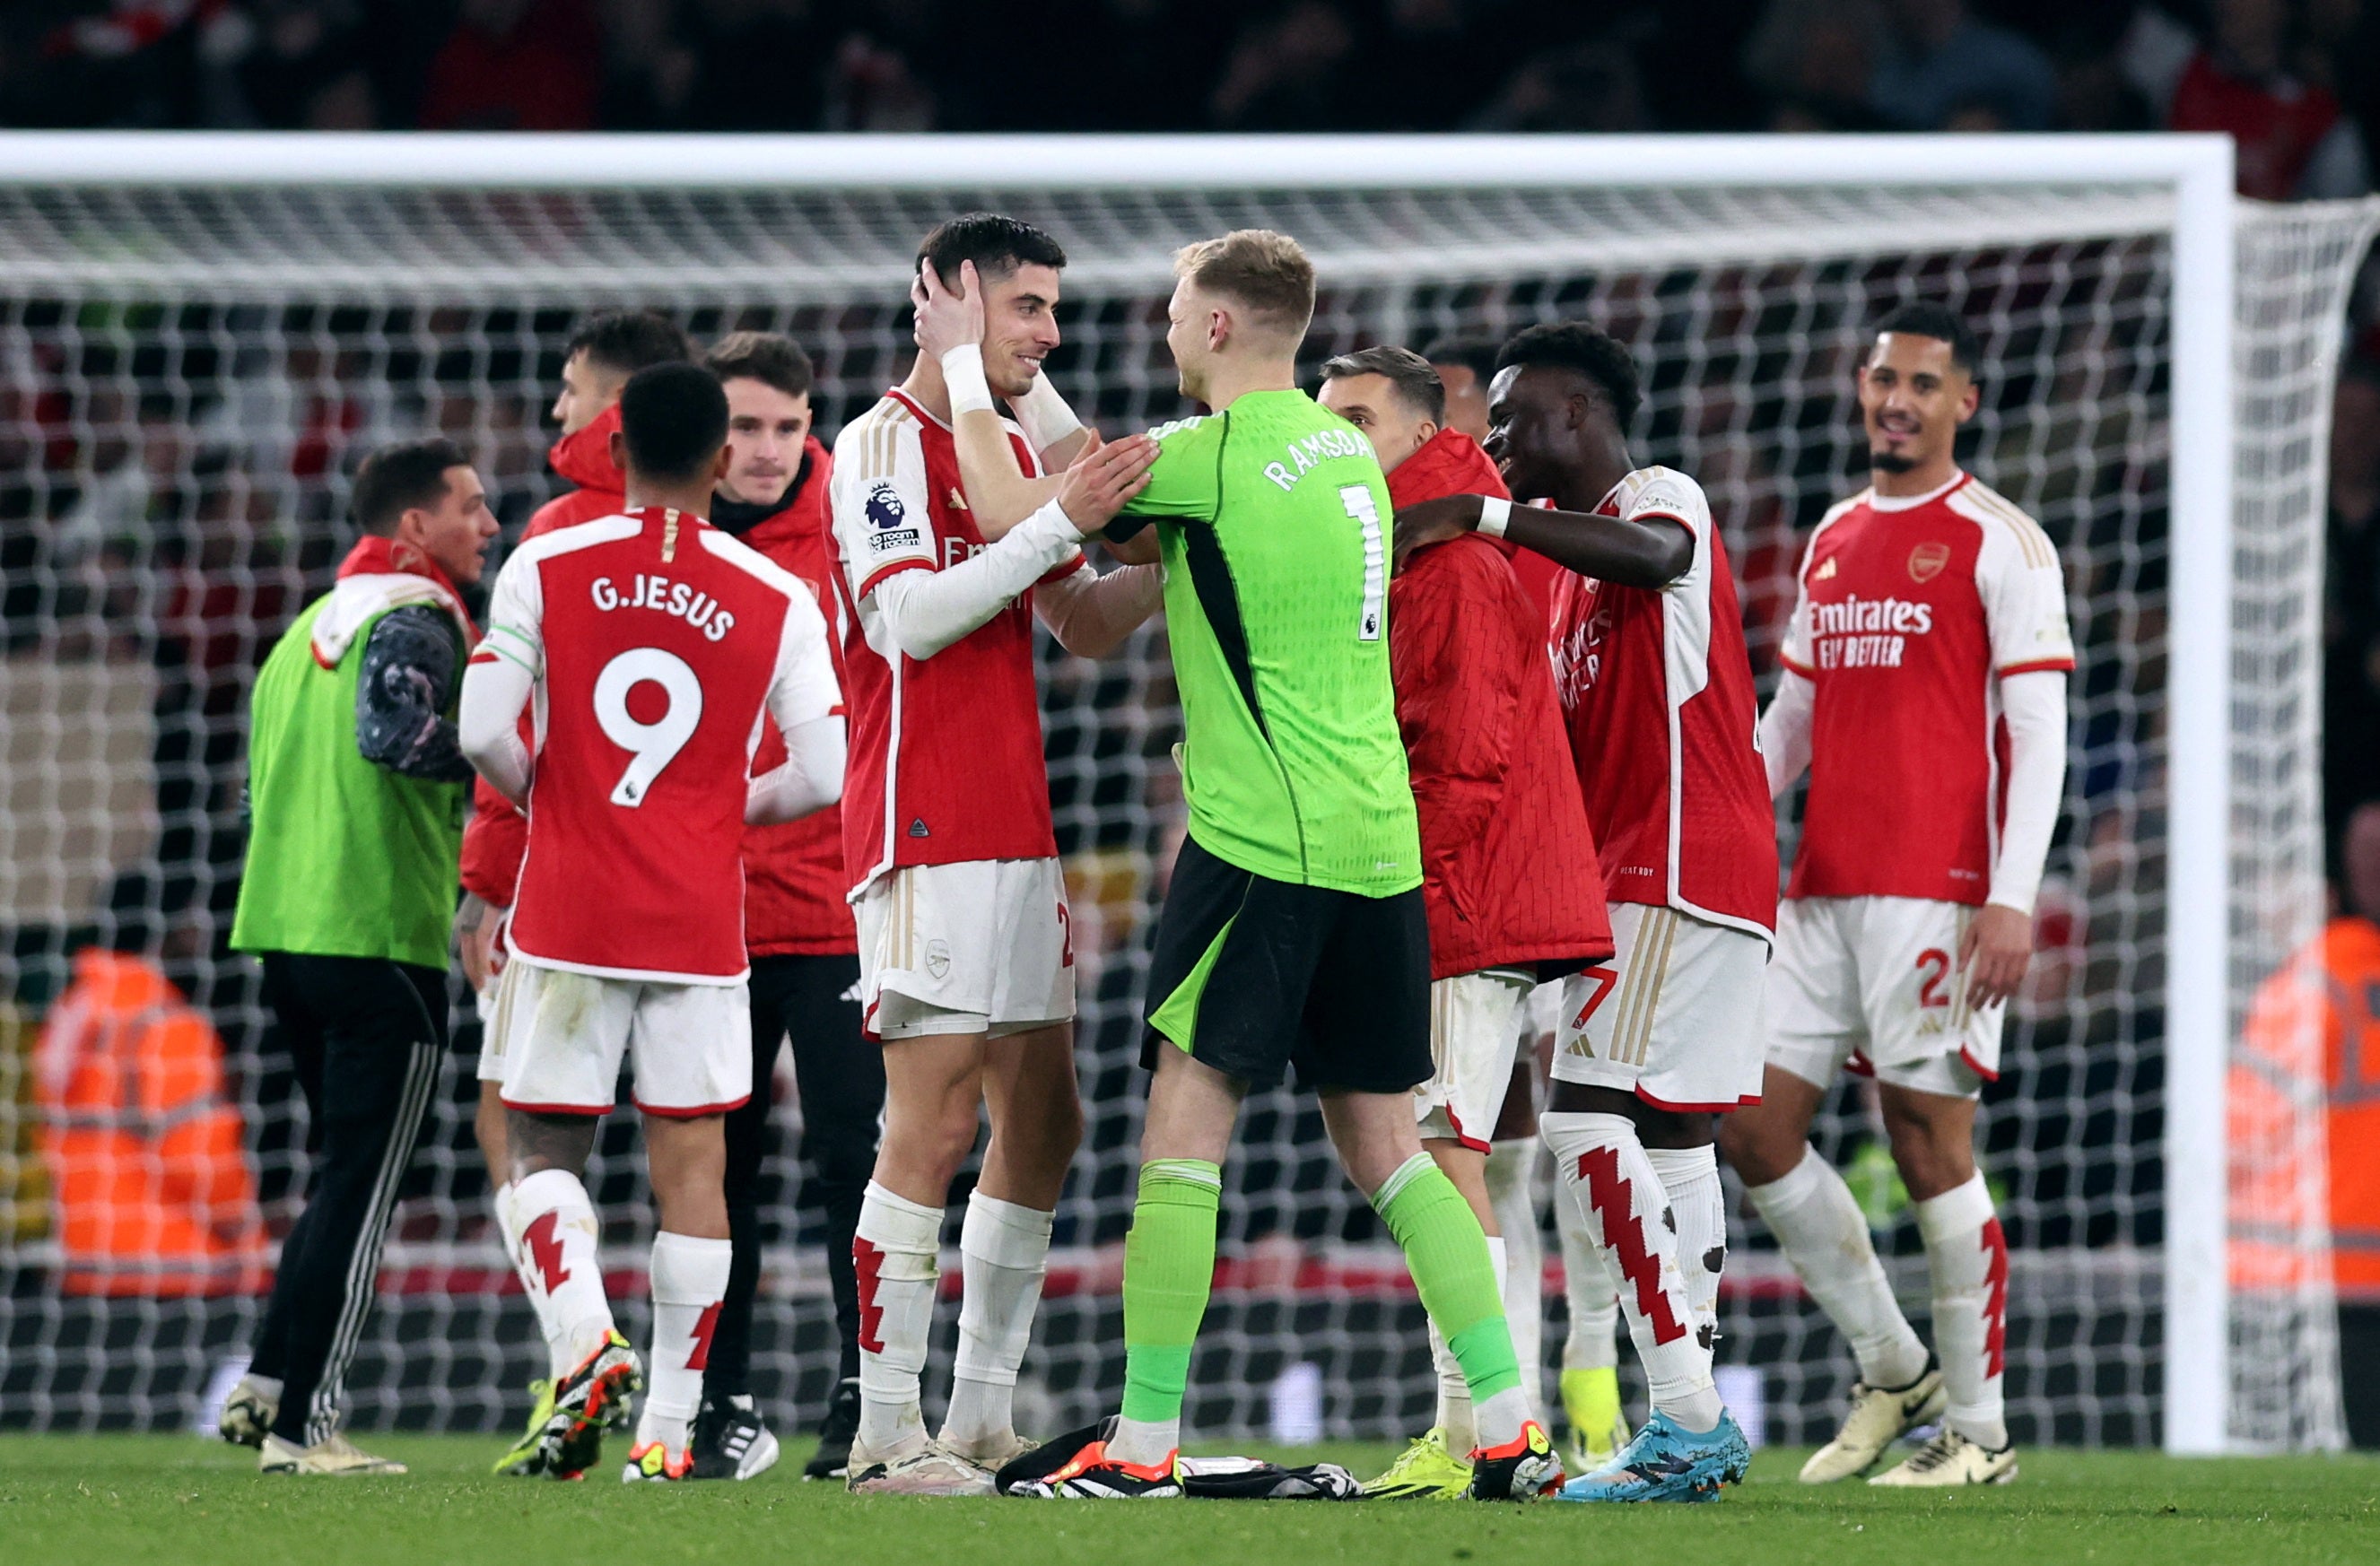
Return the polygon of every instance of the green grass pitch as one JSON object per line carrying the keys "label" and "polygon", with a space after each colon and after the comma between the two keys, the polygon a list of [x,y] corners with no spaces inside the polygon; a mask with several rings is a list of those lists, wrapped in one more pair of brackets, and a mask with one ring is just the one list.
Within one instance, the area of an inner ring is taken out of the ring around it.
{"label": "green grass pitch", "polygon": [[[237,1560],[280,1566],[372,1566],[379,1562],[662,1566],[683,1560],[917,1566],[1245,1566],[1559,1561],[1568,1566],[1887,1561],[1898,1566],[2022,1566],[2027,1563],[2380,1562],[2380,1462],[2367,1458],[2185,1461],[2142,1453],[2027,1451],[2021,1482],[2002,1489],[1907,1496],[1850,1486],[1807,1490],[1792,1481],[1800,1452],[1762,1452],[1748,1483],[1712,1506],[1648,1508],[1215,1502],[1140,1505],[867,1499],[797,1479],[800,1447],[777,1470],[750,1484],[627,1487],[607,1480],[567,1486],[488,1477],[499,1442],[449,1438],[368,1438],[365,1445],[411,1463],[410,1475],[388,1480],[268,1480],[254,1473],[252,1455],[185,1437],[0,1438],[0,1557],[12,1566]],[[1339,1447],[1310,1452],[1368,1474],[1390,1455],[1385,1447]]]}

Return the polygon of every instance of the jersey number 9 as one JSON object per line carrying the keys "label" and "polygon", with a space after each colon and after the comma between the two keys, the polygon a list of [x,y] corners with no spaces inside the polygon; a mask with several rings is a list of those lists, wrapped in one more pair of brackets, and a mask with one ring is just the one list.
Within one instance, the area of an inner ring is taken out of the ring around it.
{"label": "jersey number 9", "polygon": [[[594,689],[594,712],[602,734],[633,757],[610,795],[611,803],[633,808],[641,806],[652,783],[686,746],[699,723],[704,700],[700,682],[693,668],[675,654],[655,648],[636,648],[618,654],[601,670]],[[628,696],[636,686],[648,682],[660,686],[668,701],[662,712],[650,722],[638,721],[628,710]]]}

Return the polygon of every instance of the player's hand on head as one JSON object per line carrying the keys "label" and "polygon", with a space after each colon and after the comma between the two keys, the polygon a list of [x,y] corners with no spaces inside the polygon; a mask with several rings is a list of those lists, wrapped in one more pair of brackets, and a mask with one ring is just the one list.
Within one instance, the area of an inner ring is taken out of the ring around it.
{"label": "player's hand on head", "polygon": [[1092,431],[1086,447],[1062,476],[1055,498],[1068,520],[1087,538],[1099,532],[1128,501],[1146,488],[1160,448],[1146,435],[1133,435],[1106,443]]}
{"label": "player's hand on head", "polygon": [[1966,977],[1968,1004],[1979,1008],[1998,1003],[2012,995],[2022,979],[2032,956],[2034,930],[2031,916],[2003,905],[1987,904],[1974,912],[1959,947],[1959,968]]}
{"label": "player's hand on head", "polygon": [[937,358],[959,346],[981,343],[986,329],[981,285],[973,261],[961,264],[960,292],[955,293],[946,287],[929,264],[921,264],[910,293],[916,310],[913,336],[922,351]]}
{"label": "player's hand on head", "polygon": [[1478,514],[1477,496],[1449,496],[1420,502],[1394,513],[1392,574],[1402,572],[1412,552],[1456,538],[1475,529]]}

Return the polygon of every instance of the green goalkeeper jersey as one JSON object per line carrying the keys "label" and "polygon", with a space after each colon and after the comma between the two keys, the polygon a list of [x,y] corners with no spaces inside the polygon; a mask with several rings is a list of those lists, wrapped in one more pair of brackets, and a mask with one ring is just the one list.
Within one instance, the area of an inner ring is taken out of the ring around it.
{"label": "green goalkeeper jersey", "polygon": [[1395,710],[1386,623],[1390,506],[1377,456],[1360,431],[1295,389],[1245,394],[1222,412],[1152,431],[1161,448],[1148,487],[1124,511],[1160,522],[1168,629],[1186,732],[1180,761],[1193,838],[1228,864],[1273,880],[1379,898],[1421,884],[1417,820]]}

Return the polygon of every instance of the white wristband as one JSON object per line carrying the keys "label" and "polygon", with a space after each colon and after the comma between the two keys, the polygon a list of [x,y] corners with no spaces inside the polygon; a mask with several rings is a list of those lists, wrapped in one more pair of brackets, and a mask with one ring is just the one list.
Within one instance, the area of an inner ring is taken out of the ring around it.
{"label": "white wristband", "polygon": [[1066,400],[1050,381],[1046,370],[1035,375],[1024,395],[1011,400],[1011,408],[1032,450],[1038,455],[1082,428],[1081,421]]}
{"label": "white wristband", "polygon": [[1488,496],[1481,499],[1480,514],[1475,529],[1478,533],[1492,538],[1502,538],[1506,534],[1512,507],[1512,500],[1503,497]]}
{"label": "white wristband", "polygon": [[992,410],[993,401],[986,376],[979,345],[963,344],[941,355],[941,362],[953,416],[969,411]]}

